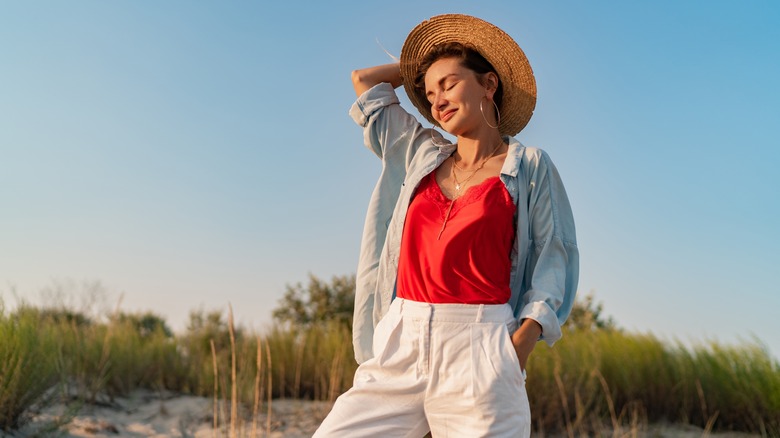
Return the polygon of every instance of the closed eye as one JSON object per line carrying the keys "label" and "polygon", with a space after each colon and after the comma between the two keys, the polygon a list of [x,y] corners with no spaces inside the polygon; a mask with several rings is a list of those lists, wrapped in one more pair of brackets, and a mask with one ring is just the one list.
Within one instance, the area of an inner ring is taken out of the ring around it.
{"label": "closed eye", "polygon": [[[432,92],[428,92],[426,96],[427,99],[430,104],[433,104],[434,98],[434,93]],[[453,89],[457,84],[457,82],[450,85],[449,85],[442,90],[446,91],[449,91]]]}

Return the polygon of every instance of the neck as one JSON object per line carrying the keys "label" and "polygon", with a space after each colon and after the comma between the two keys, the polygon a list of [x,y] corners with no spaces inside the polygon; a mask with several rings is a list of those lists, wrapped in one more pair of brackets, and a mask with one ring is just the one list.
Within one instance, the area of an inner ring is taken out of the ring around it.
{"label": "neck", "polygon": [[468,137],[458,137],[457,149],[454,155],[458,164],[465,167],[477,166],[483,161],[488,159],[492,155],[499,155],[503,149],[503,139],[498,132],[494,130],[487,135],[472,138]]}

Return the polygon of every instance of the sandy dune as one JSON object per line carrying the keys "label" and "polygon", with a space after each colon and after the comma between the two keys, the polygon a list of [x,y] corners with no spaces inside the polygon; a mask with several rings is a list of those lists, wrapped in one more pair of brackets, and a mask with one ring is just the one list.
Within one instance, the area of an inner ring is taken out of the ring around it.
{"label": "sandy dune", "polygon": [[[51,436],[76,437],[186,437],[207,438],[228,436],[229,412],[219,411],[220,430],[215,433],[213,425],[213,400],[201,397],[166,394],[162,395],[147,391],[136,391],[129,397],[103,403],[98,406],[84,405],[68,423],[60,427],[61,434],[44,430],[65,413],[65,406],[53,406],[36,413],[31,422],[15,433],[0,433],[1,437]],[[317,426],[330,410],[331,403],[294,400],[273,400],[271,404],[271,417],[268,423],[268,404],[264,403],[258,416],[256,437],[283,437],[296,438],[311,437]],[[241,437],[252,437],[253,426],[250,421],[240,421],[237,426]],[[220,410],[230,408],[220,405]]]}
{"label": "sandy dune", "polygon": [[[220,411],[218,415],[220,426],[216,432],[213,426],[213,401],[207,398],[173,394],[163,394],[147,391],[136,391],[129,397],[103,402],[98,405],[83,405],[76,416],[57,430],[47,430],[66,410],[63,405],[53,406],[35,413],[31,421],[21,430],[11,433],[0,433],[0,437],[11,438],[37,436],[43,437],[56,436],[65,438],[74,437],[184,437],[205,438],[228,437],[228,412]],[[268,405],[264,404],[257,420],[257,434],[253,435],[253,424],[249,421],[242,421],[237,424],[239,437],[306,438],[310,437],[331,408],[331,403],[296,400],[272,400],[270,422],[268,420]],[[639,438],[661,437],[690,438],[708,437],[717,438],[745,438],[759,436],[739,433],[706,434],[702,429],[689,426],[652,425],[634,435],[628,429],[614,435],[608,430],[604,430],[604,436],[635,436]],[[219,409],[229,409],[223,405]],[[249,418],[244,411],[244,418]]]}

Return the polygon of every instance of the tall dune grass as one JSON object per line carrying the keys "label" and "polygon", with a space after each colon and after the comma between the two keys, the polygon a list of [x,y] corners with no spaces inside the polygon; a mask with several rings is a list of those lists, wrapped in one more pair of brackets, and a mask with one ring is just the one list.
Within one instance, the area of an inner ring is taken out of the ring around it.
{"label": "tall dune grass", "polygon": [[20,314],[13,317],[1,317],[0,322],[0,428],[5,430],[19,426],[25,411],[30,405],[40,400],[46,392],[56,381],[55,364],[52,357],[56,347],[50,333],[43,333],[32,315]]}
{"label": "tall dune grass", "polygon": [[[241,327],[231,328],[222,312],[194,312],[187,332],[174,336],[160,323],[149,328],[139,324],[142,315],[113,315],[99,319],[61,310],[38,309],[27,306],[12,313],[0,312],[0,429],[18,428],[31,408],[45,400],[46,394],[60,394],[90,403],[104,403],[138,388],[174,391],[216,398],[213,423],[229,430],[232,436],[250,435],[236,418],[247,419],[270,410],[271,399],[279,397],[333,400],[351,386],[355,368],[349,328],[339,323],[313,325],[306,328],[279,326],[263,334],[249,333]],[[568,329],[563,339],[551,349],[540,343],[529,362],[527,383],[535,430],[544,433],[562,433],[572,436],[611,434],[635,430],[657,421],[691,424],[710,430],[735,430],[780,437],[780,366],[756,342],[737,345],[705,344],[692,348],[662,341],[652,335],[629,333],[612,329]],[[252,435],[271,429],[270,416],[264,426],[253,422]]]}
{"label": "tall dune grass", "polygon": [[754,343],[735,346],[725,346],[714,342],[691,349],[678,344],[668,344],[651,335],[633,334],[615,330],[570,332],[552,349],[538,346],[529,364],[527,385],[537,428],[541,430],[564,430],[576,435],[583,431],[592,431],[607,418],[612,429],[627,427],[634,423],[664,421],[697,425],[708,430],[737,430],[773,436],[780,435],[780,367],[763,348]]}

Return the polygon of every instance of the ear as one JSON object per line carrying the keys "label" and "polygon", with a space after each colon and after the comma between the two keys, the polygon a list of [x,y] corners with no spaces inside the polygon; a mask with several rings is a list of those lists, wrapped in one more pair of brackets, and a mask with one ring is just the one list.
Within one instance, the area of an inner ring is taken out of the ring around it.
{"label": "ear", "polygon": [[492,100],[494,95],[497,90],[498,86],[498,77],[494,72],[489,72],[484,74],[482,80],[482,84],[486,90],[486,97]]}

